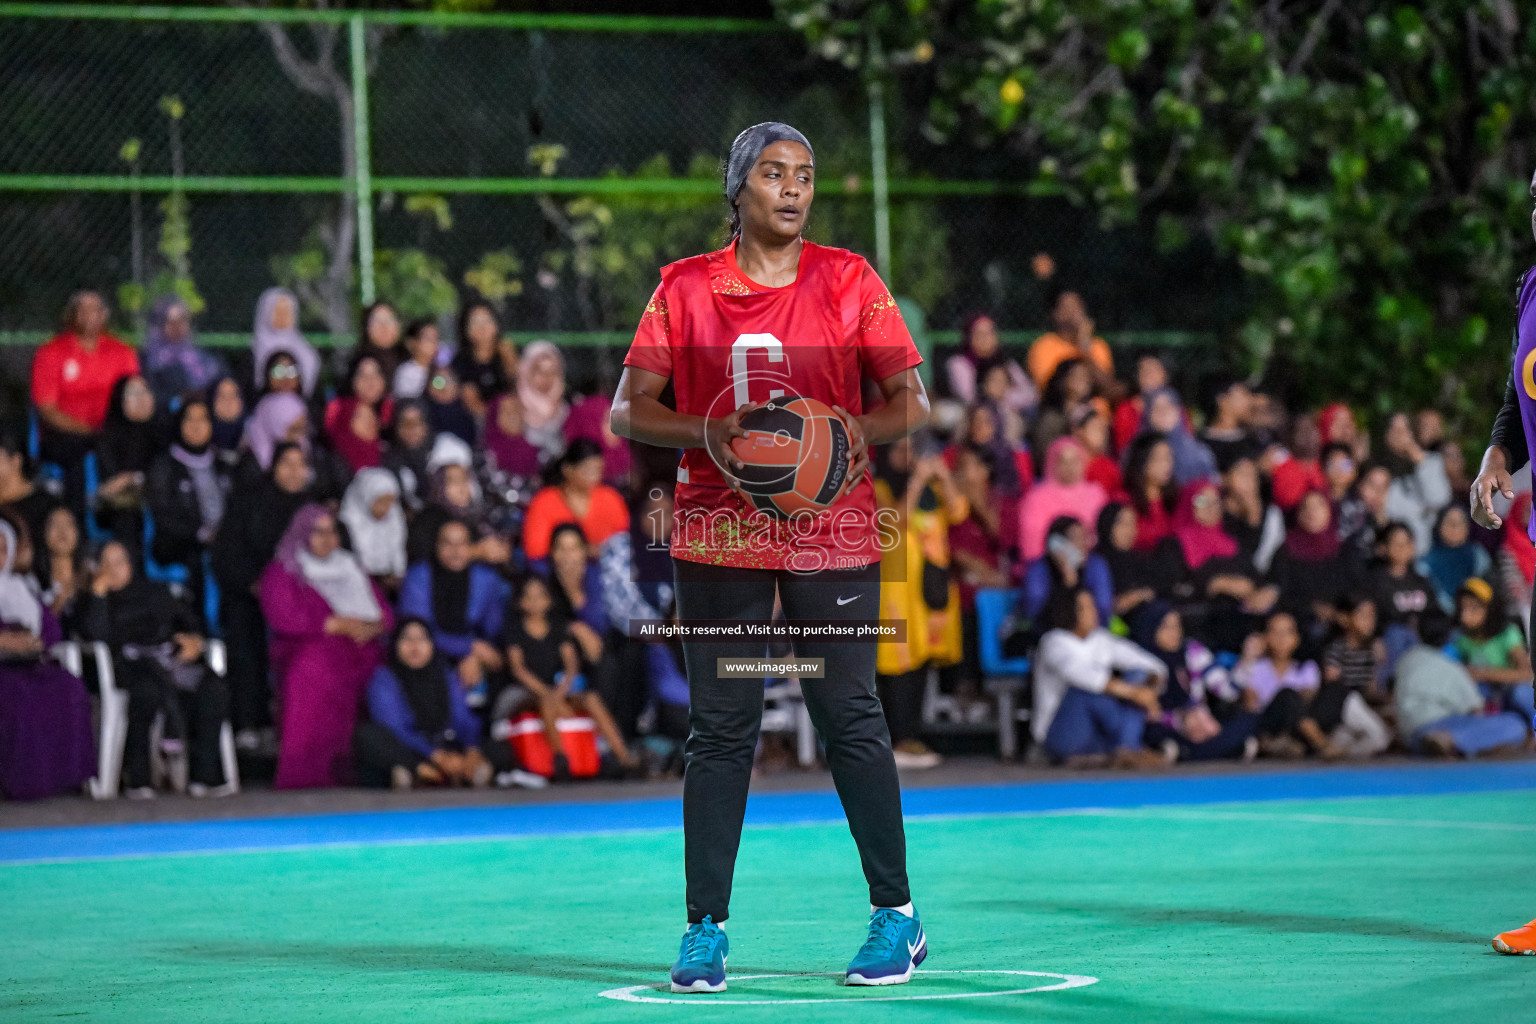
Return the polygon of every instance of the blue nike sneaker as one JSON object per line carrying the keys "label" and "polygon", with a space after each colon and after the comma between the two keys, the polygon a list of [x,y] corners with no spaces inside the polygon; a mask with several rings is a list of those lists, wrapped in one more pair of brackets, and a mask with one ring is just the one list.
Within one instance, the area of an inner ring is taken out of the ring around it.
{"label": "blue nike sneaker", "polygon": [[880,908],[871,915],[868,937],[847,970],[845,981],[847,985],[889,985],[906,983],[917,966],[923,962],[927,954],[926,938],[917,916],[909,917],[893,909]]}
{"label": "blue nike sneaker", "polygon": [[712,993],[724,991],[726,987],[725,969],[728,952],[728,940],[724,931],[714,924],[709,915],[701,922],[690,926],[683,937],[678,957],[671,971],[671,992],[676,993]]}

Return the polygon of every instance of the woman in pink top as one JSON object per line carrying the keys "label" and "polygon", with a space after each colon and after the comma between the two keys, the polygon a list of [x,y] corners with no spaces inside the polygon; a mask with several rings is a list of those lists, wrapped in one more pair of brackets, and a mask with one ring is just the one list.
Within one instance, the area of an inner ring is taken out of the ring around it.
{"label": "woman in pink top", "polygon": [[1091,531],[1099,513],[1108,500],[1102,485],[1085,479],[1087,454],[1080,442],[1068,435],[1053,442],[1047,452],[1044,476],[1026,494],[1019,508],[1019,541],[1023,560],[1029,561],[1040,557],[1044,550],[1045,538],[1051,522],[1060,516],[1074,516]]}

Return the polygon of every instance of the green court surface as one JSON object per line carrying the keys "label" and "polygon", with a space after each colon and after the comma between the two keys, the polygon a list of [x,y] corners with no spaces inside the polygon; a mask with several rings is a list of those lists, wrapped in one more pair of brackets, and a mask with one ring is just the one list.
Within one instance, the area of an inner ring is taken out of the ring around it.
{"label": "green court surface", "polygon": [[[1536,958],[1500,958],[1488,948],[1491,934],[1536,916],[1536,791],[1162,807],[909,822],[913,888],[933,952],[909,986],[851,990],[818,973],[839,970],[859,945],[867,907],[853,844],[842,824],[749,827],[741,849],[730,932],[730,990],[722,996],[673,997],[660,989],[681,932],[681,835],[672,831],[0,865],[0,1020],[421,1022],[880,1021],[1242,1022],[1527,1021],[1536,1019]],[[1098,978],[1072,988],[989,996],[985,993],[1063,984],[1062,979],[1002,973],[1006,970]],[[686,1002],[623,1002],[600,993],[628,988],[641,997]]]}

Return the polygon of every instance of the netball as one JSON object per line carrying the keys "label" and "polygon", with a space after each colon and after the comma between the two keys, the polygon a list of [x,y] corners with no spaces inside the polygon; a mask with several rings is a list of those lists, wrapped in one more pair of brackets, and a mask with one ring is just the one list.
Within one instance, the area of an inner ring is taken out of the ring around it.
{"label": "netball", "polygon": [[748,434],[731,442],[733,452],[745,464],[735,473],[743,489],[757,508],[782,519],[804,512],[815,512],[829,507],[846,483],[850,464],[850,439],[844,422],[832,408],[815,399],[797,396],[781,396],[744,415],[741,424]]}

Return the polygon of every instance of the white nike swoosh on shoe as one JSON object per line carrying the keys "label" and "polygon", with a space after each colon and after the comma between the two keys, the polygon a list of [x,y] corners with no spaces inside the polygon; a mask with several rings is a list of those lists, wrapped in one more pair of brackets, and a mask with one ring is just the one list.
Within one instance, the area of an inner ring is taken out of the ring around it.
{"label": "white nike swoosh on shoe", "polygon": [[863,595],[854,595],[853,597],[843,598],[838,598],[835,603],[840,607],[857,600]]}

